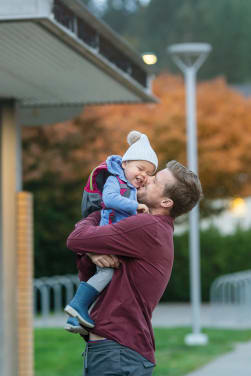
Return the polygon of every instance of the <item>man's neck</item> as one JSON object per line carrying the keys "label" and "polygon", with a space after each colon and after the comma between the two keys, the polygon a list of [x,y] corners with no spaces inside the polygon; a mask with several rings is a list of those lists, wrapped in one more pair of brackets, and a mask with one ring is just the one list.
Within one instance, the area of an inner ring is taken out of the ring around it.
{"label": "man's neck", "polygon": [[150,214],[155,215],[163,215],[167,216],[170,215],[169,211],[165,209],[161,208],[151,208],[149,209],[150,213]]}

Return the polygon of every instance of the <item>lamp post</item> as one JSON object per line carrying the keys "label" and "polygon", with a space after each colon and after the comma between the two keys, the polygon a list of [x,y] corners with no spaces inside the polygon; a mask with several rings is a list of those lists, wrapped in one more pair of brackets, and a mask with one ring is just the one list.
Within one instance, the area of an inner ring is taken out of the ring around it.
{"label": "lamp post", "polygon": [[[173,44],[167,49],[176,64],[184,74],[186,87],[186,102],[187,124],[187,152],[188,166],[190,170],[197,174],[198,173],[197,150],[196,109],[196,74],[211,50],[211,46],[209,44],[195,43]],[[189,241],[190,263],[190,289],[192,308],[192,324],[193,332],[185,337],[186,344],[191,345],[205,345],[208,341],[207,335],[200,333],[200,313],[201,293],[200,274],[199,229],[199,206],[197,205],[189,214]]]}
{"label": "lamp post", "polygon": [[157,63],[158,59],[155,53],[151,52],[146,52],[142,54],[142,60],[143,60],[145,64],[149,65],[153,65]]}

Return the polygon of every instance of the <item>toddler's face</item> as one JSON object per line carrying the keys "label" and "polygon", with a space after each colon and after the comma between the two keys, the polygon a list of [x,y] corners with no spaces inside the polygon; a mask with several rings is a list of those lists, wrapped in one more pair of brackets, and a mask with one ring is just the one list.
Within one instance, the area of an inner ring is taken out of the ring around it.
{"label": "toddler's face", "polygon": [[126,161],[122,162],[122,166],[124,170],[125,175],[128,180],[134,187],[139,188],[143,186],[145,184],[147,177],[153,175],[155,168],[153,164],[147,161],[143,161],[139,160],[140,161]]}

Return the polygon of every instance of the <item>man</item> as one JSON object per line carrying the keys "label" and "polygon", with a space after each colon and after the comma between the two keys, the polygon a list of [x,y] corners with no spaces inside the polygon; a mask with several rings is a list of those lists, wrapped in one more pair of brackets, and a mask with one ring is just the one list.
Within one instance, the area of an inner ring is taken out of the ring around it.
{"label": "man", "polygon": [[97,324],[91,331],[87,346],[85,362],[85,375],[92,376],[114,375],[121,376],[151,376],[155,362],[154,353],[155,347],[151,319],[152,313],[164,292],[170,278],[173,262],[173,222],[176,217],[187,212],[193,208],[202,196],[201,184],[197,176],[179,163],[175,161],[167,163],[167,168],[162,170],[152,177],[148,177],[144,186],[138,190],[138,200],[149,207],[150,214],[141,214],[127,218],[115,224],[99,227],[100,214],[96,212],[78,223],[68,238],[67,247],[79,255],[78,265],[81,280],[86,280],[92,272],[92,265],[117,267],[119,259],[120,268],[116,269],[111,282],[106,289],[100,296],[91,313],[92,318]]}

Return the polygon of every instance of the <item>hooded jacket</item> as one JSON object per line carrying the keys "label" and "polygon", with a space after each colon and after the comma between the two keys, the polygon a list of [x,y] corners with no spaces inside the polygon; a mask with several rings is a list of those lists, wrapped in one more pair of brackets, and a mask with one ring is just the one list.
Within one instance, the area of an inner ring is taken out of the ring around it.
{"label": "hooded jacket", "polygon": [[[108,157],[106,161],[108,170],[112,175],[108,177],[104,186],[102,195],[102,199],[106,208],[101,210],[101,219],[100,224],[101,226],[106,225],[110,223],[111,213],[112,215],[112,223],[115,223],[129,216],[137,214],[137,209],[138,205],[137,198],[137,189],[129,182],[125,176],[124,171],[122,167],[122,156],[113,155]],[[118,180],[116,177],[117,175],[130,189],[130,194],[129,198],[123,197],[120,193],[120,186]]]}

